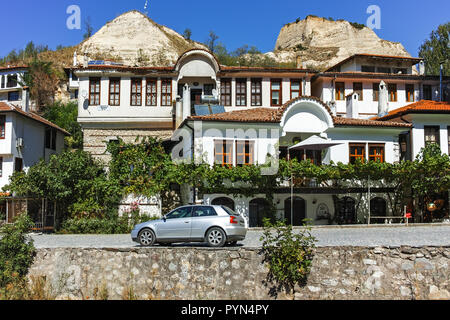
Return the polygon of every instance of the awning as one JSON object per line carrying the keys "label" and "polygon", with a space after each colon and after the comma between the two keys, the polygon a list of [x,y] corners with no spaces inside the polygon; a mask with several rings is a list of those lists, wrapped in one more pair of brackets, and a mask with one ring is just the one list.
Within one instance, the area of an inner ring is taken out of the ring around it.
{"label": "awning", "polygon": [[340,145],[344,143],[333,142],[330,140],[324,139],[315,135],[313,135],[313,136],[291,147],[289,147],[289,150],[323,150],[333,146]]}

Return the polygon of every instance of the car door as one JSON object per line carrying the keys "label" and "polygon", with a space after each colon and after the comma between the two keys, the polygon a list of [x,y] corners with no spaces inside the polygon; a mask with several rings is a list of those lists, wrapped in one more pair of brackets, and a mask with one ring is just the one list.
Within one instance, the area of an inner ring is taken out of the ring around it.
{"label": "car door", "polygon": [[203,240],[207,230],[213,223],[215,218],[217,218],[217,214],[214,208],[210,206],[197,206],[193,208],[192,213],[192,217],[191,238],[194,240]]}
{"label": "car door", "polygon": [[157,238],[163,240],[189,240],[191,232],[192,207],[182,207],[174,210],[166,215],[166,219],[160,222],[157,227]]}

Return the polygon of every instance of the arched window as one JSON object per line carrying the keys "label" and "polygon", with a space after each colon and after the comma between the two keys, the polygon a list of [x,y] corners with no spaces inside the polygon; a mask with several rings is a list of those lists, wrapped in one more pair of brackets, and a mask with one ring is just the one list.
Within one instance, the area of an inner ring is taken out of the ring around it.
{"label": "arched window", "polygon": [[265,199],[260,198],[252,200],[249,204],[249,220],[250,218],[249,226],[252,227],[262,227],[263,225],[263,218],[267,217],[269,216],[270,206],[269,202]]}
{"label": "arched window", "polygon": [[349,197],[344,197],[338,201],[337,220],[338,224],[342,225],[349,224],[356,224],[356,203],[354,199]]}
{"label": "arched window", "polygon": [[225,197],[221,197],[213,200],[211,204],[214,205],[220,205],[225,206],[233,210],[234,212],[235,208],[235,204],[233,200],[229,198]]}
{"label": "arched window", "polygon": [[[288,225],[299,226],[303,226],[304,223],[303,220],[306,219],[306,204],[305,200],[299,197],[294,197],[293,200],[293,209],[291,212],[291,202],[292,204],[291,198],[286,199],[284,203],[285,213],[285,219]],[[292,224],[291,220],[293,214],[293,224]]]}

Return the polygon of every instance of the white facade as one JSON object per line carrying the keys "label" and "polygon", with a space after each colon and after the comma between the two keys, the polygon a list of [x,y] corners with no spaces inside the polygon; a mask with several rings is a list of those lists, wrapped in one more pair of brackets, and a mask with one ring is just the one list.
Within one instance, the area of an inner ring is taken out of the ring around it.
{"label": "white facade", "polygon": [[[46,148],[46,129],[50,127],[42,122],[31,118],[19,112],[13,111],[6,112],[0,110],[0,116],[4,116],[5,122],[4,138],[0,140],[0,153],[2,172],[0,179],[0,188],[9,183],[9,177],[14,173],[15,169],[27,170],[42,159],[47,161],[51,155],[61,152],[64,148],[64,139],[66,134],[62,131],[53,127],[50,128],[56,131],[56,140],[54,144],[55,149],[50,142],[50,148]],[[22,168],[14,168],[22,162]]]}
{"label": "white facade", "polygon": [[26,67],[6,67],[4,68],[0,67],[0,102],[11,102],[17,104],[23,105],[25,99],[25,95],[21,84],[23,81],[23,77],[26,71]]}

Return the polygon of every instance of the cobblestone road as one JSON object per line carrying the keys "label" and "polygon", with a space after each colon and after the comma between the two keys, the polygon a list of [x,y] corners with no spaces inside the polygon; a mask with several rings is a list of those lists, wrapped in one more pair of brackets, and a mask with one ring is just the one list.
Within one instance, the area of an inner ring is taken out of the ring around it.
{"label": "cobblestone road", "polygon": [[[312,233],[318,240],[317,245],[321,247],[334,246],[369,246],[373,247],[380,246],[450,246],[450,225],[438,225],[436,226],[418,226],[402,227],[398,226],[380,227],[351,227],[345,228],[329,227],[313,228]],[[124,248],[137,247],[138,245],[131,241],[130,235],[32,235],[37,248],[75,247],[84,248]],[[263,233],[259,230],[249,230],[246,240],[237,244],[246,247],[258,247],[261,245],[260,238]],[[175,246],[195,246],[200,247],[204,244],[178,244]]]}

